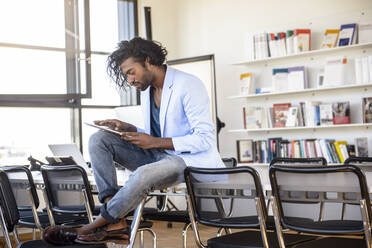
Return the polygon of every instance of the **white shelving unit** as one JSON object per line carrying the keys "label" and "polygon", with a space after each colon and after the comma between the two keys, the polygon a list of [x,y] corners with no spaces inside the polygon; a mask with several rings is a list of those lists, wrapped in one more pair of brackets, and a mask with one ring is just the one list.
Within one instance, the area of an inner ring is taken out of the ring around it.
{"label": "white shelving unit", "polygon": [[[242,95],[231,95],[226,98],[230,100],[234,100],[234,104],[241,104],[236,109],[242,109],[242,104],[246,105],[270,107],[276,103],[283,103],[290,102],[296,104],[301,101],[320,101],[323,103],[350,101],[351,124],[319,126],[304,126],[276,128],[246,129],[239,128],[243,126],[243,121],[233,123],[228,132],[241,139],[266,140],[273,137],[281,137],[288,140],[313,138],[326,139],[345,140],[350,144],[354,144],[354,137],[368,137],[369,140],[368,145],[369,154],[371,155],[372,141],[372,133],[369,129],[372,127],[372,123],[362,123],[362,117],[361,102],[363,97],[372,97],[372,81],[366,84],[353,84],[353,71],[349,73],[352,77],[347,80],[351,83],[335,87],[317,88],[315,83],[317,74],[324,64],[322,64],[328,57],[341,56],[346,56],[353,67],[353,59],[356,57],[368,56],[372,54],[372,42],[368,43],[318,50],[314,50],[292,55],[249,61],[244,61],[232,64],[241,68],[241,73],[251,72],[256,76],[255,80],[256,88],[263,87],[270,87],[271,73],[271,68],[282,68],[299,65],[303,65],[307,68],[308,78],[308,88],[301,90]],[[268,164],[252,163],[241,163],[239,166],[249,165],[265,170],[268,168]],[[241,115],[242,111],[235,111]]]}

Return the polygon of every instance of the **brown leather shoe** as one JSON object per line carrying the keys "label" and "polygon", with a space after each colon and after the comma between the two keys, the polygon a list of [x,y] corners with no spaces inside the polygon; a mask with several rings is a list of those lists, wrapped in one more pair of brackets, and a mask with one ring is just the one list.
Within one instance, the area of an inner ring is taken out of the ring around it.
{"label": "brown leather shoe", "polygon": [[76,243],[74,242],[77,237],[77,233],[75,229],[75,228],[59,226],[56,226],[52,227],[50,226],[45,229],[44,233],[43,238],[46,242],[55,245],[71,245]]}
{"label": "brown leather shoe", "polygon": [[105,226],[98,228],[93,232],[88,234],[82,235],[78,235],[75,241],[76,243],[87,244],[98,244],[110,242],[118,244],[129,244],[130,234],[130,227],[120,228],[122,229],[116,229],[112,230],[112,225],[105,225]]}

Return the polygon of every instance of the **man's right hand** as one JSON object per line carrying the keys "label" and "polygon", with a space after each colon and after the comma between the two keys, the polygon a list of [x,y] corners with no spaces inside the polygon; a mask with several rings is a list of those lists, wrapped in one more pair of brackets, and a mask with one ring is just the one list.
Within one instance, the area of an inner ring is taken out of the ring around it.
{"label": "man's right hand", "polygon": [[109,119],[105,120],[96,120],[95,119],[94,124],[101,126],[106,126],[111,129],[114,130],[121,132],[136,132],[137,130],[137,129],[134,125],[115,119]]}

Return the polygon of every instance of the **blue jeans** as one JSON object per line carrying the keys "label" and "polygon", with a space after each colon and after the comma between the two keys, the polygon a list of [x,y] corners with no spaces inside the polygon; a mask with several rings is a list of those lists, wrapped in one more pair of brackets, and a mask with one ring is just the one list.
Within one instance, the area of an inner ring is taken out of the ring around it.
{"label": "blue jeans", "polygon": [[[184,171],[186,165],[182,158],[178,156],[168,154],[164,151],[160,149],[143,149],[129,142],[122,139],[117,135],[102,131],[98,131],[90,137],[89,144],[89,150],[93,171],[99,194],[99,199],[102,203],[107,196],[114,196],[110,201],[102,205],[101,210],[101,216],[110,223],[115,223],[125,216],[139,204],[147,195],[147,193],[155,189],[163,189],[179,183],[184,182]],[[123,187],[119,189],[117,183],[116,171],[114,165],[114,161],[133,172]]]}

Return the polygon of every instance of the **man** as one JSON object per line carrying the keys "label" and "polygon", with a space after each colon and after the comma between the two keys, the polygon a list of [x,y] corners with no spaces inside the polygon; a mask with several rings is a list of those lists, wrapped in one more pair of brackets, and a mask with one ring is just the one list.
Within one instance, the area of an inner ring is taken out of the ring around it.
{"label": "man", "polygon": [[[77,242],[86,243],[112,242],[124,244],[128,242],[130,232],[124,217],[139,204],[141,200],[145,198],[148,192],[154,189],[163,189],[184,181],[183,173],[186,166],[209,167],[224,167],[216,147],[214,128],[211,120],[210,105],[206,90],[202,82],[196,77],[169,67],[164,64],[167,53],[166,49],[157,43],[139,38],[135,38],[129,41],[122,41],[117,49],[108,57],[108,72],[118,87],[124,87],[128,84],[141,90],[141,105],[144,116],[145,126],[144,131],[128,123],[117,120],[109,120],[95,121],[95,124],[105,126],[120,132],[122,136],[100,131],[91,136],[89,143],[89,149],[92,166],[99,193],[99,199],[103,204],[100,215],[93,223],[74,230],[65,230],[59,227],[46,230],[46,240],[55,243],[63,238],[72,241],[75,237]],[[114,161],[122,165],[133,172],[123,188],[118,191]]]}

